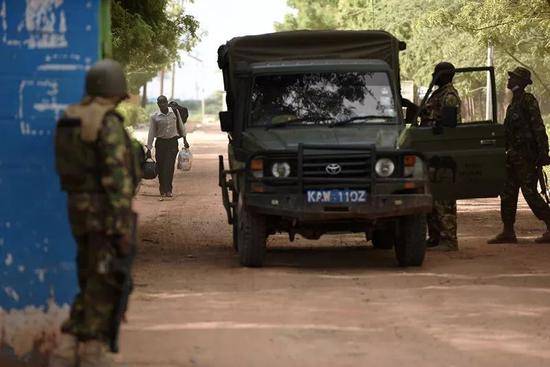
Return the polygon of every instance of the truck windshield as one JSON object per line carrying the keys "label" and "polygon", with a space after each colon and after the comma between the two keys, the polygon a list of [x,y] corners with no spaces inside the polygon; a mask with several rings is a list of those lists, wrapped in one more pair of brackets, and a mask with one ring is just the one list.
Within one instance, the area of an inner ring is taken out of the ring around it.
{"label": "truck windshield", "polygon": [[251,103],[251,117],[249,126],[260,126],[271,127],[291,125],[328,125],[337,126],[346,124],[377,123],[394,123],[396,119],[396,111],[394,103],[394,97],[387,72],[320,72],[318,73],[308,73],[277,75],[261,75],[255,77],[252,90]]}

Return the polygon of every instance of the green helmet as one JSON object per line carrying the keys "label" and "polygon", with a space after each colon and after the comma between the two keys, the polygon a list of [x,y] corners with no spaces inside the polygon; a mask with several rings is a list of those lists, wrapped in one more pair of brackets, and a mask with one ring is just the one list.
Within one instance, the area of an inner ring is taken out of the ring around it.
{"label": "green helmet", "polygon": [[117,97],[128,98],[128,93],[127,84],[124,72],[120,64],[114,60],[108,59],[103,59],[92,66],[86,75],[85,89],[88,96],[107,97]]}

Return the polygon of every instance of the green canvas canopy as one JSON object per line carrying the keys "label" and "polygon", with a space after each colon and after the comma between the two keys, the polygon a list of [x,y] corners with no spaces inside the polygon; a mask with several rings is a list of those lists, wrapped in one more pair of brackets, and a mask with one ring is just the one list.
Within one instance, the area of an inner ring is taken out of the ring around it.
{"label": "green canvas canopy", "polygon": [[227,93],[228,108],[231,110],[238,92],[238,84],[235,79],[235,72],[238,65],[263,62],[320,59],[376,59],[385,61],[393,70],[399,80],[399,51],[405,49],[405,44],[386,31],[298,31],[282,32],[240,37],[234,38],[218,49],[218,64],[223,73],[225,89]]}

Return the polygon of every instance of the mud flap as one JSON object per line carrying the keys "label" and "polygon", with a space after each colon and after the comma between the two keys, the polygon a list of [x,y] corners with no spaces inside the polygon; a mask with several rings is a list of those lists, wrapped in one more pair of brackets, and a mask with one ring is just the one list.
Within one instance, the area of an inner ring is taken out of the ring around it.
{"label": "mud flap", "polygon": [[227,215],[228,223],[232,225],[235,217],[234,213],[236,209],[236,203],[231,202],[230,198],[229,191],[234,191],[234,188],[232,182],[227,180],[227,175],[234,173],[236,173],[236,170],[225,170],[223,156],[219,154],[219,185],[221,189],[223,205],[226,211]]}

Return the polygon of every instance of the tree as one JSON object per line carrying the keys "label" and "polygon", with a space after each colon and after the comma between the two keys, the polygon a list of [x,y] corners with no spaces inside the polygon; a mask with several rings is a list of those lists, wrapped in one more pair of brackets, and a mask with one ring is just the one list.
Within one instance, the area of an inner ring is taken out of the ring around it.
{"label": "tree", "polygon": [[[460,0],[458,11],[452,11],[442,8],[432,13],[429,18],[432,23],[454,29],[469,34],[479,44],[485,44],[492,43],[495,47],[497,74],[501,76],[499,85],[503,88],[505,81],[506,71],[520,65],[526,67],[532,71],[536,83],[533,87],[536,93],[543,97],[550,98],[550,80],[547,76],[550,72],[550,39],[547,34],[550,27],[550,0]],[[546,111],[550,112],[550,106],[546,104]]]}
{"label": "tree", "polygon": [[[443,60],[452,62],[456,65],[478,65],[484,62],[485,48],[475,44],[472,37],[460,30],[452,30],[428,21],[427,14],[438,9],[443,6],[452,8],[458,6],[458,0],[450,0],[443,3],[439,0],[338,0],[334,1],[326,0],[320,2],[313,0],[289,0],[288,5],[296,9],[296,14],[288,15],[283,23],[276,25],[278,30],[303,28],[314,29],[332,28],[337,29],[380,29],[388,31],[401,40],[407,42],[407,50],[401,53],[400,69],[403,79],[410,79],[420,84],[429,85],[434,65]],[[479,84],[475,83],[470,88],[478,88]],[[323,17],[322,11],[328,16]]]}
{"label": "tree", "polygon": [[[384,29],[407,43],[407,50],[401,53],[401,78],[413,80],[418,84],[428,85],[434,65],[441,60],[449,61],[458,66],[477,66],[485,64],[487,44],[490,40],[495,46],[498,91],[502,111],[503,107],[507,71],[520,64],[530,68],[539,82],[535,87],[536,94],[550,96],[545,75],[550,75],[550,39],[547,35],[550,28],[550,0],[334,0],[288,0],[288,5],[296,10],[295,14],[288,15],[283,23],[276,25],[278,30],[307,29]],[[483,101],[485,80],[480,73],[458,77],[457,83],[466,105],[472,110],[477,101]]]}
{"label": "tree", "polygon": [[113,0],[112,8],[113,57],[124,65],[128,76],[130,90],[135,93],[142,86],[151,79],[162,69],[179,60],[178,50],[190,50],[198,40],[198,33],[199,23],[193,16],[186,14],[184,9],[168,0]]}

